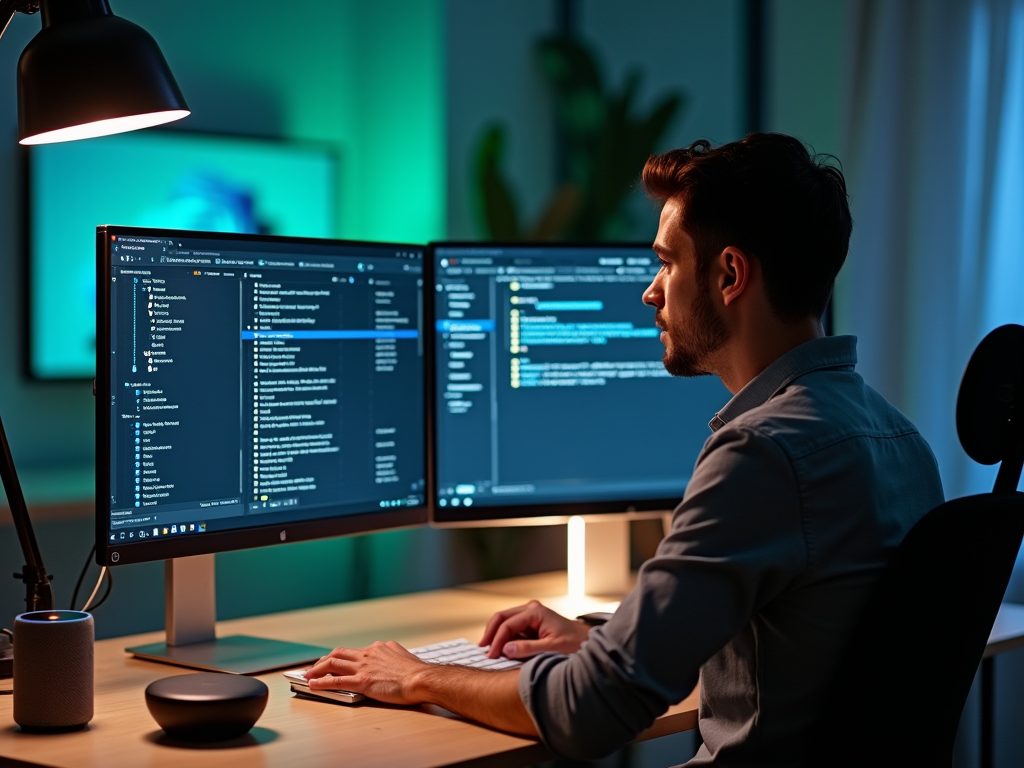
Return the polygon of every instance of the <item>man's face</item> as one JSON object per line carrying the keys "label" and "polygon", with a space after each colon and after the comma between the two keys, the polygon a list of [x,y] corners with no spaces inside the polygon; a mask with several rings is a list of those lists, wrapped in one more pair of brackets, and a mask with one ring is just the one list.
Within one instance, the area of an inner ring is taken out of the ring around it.
{"label": "man's face", "polygon": [[661,269],[643,296],[644,303],[656,307],[655,323],[662,329],[661,340],[665,347],[663,361],[667,371],[674,376],[690,377],[714,374],[712,357],[728,341],[729,333],[713,303],[708,275],[697,275],[696,247],[693,240],[682,228],[683,215],[681,203],[670,199],[663,207],[657,238],[653,247],[661,262]]}

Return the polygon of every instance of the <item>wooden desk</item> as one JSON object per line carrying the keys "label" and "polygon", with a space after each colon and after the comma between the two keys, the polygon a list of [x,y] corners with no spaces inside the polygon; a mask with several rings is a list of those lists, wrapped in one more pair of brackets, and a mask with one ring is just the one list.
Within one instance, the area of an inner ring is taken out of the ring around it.
{"label": "wooden desk", "polygon": [[[206,748],[170,742],[152,719],[144,704],[143,689],[153,680],[189,670],[133,659],[122,651],[126,645],[159,641],[163,633],[100,641],[96,645],[95,717],[87,730],[71,734],[37,735],[20,733],[14,724],[12,696],[0,696],[0,763],[5,768],[23,763],[79,768],[133,766],[177,766],[189,763],[205,766],[381,766],[523,766],[550,759],[550,754],[535,740],[508,735],[460,719],[433,707],[405,708],[369,703],[349,706],[297,699],[279,673],[259,676],[271,689],[266,711],[249,736]],[[461,588],[372,600],[220,623],[219,634],[251,634],[327,646],[345,645],[359,647],[380,639],[395,639],[411,647],[458,637],[477,639],[492,612],[536,596],[550,596],[564,590],[565,574],[549,574]],[[697,698],[696,691],[637,739],[644,740],[697,727]]]}

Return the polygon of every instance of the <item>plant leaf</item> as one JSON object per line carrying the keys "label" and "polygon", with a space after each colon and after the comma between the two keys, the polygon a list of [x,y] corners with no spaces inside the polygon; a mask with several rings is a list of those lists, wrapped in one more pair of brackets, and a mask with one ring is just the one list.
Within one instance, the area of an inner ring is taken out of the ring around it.
{"label": "plant leaf", "polygon": [[559,36],[542,38],[536,45],[537,58],[545,75],[556,90],[565,93],[584,90],[601,95],[604,89],[601,74],[593,55],[585,45],[573,39]]}
{"label": "plant leaf", "polygon": [[476,149],[474,173],[477,195],[476,208],[481,226],[486,237],[493,240],[519,240],[520,232],[518,208],[513,191],[505,178],[502,168],[506,143],[506,129],[498,124],[492,124],[486,129]]}
{"label": "plant leaf", "polygon": [[563,239],[579,209],[581,201],[581,195],[579,187],[570,181],[557,188],[528,239],[542,241]]}

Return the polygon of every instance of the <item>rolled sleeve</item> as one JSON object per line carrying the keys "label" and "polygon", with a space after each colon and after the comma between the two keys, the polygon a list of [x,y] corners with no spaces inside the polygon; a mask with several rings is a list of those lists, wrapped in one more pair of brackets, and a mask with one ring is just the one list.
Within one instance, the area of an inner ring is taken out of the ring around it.
{"label": "rolled sleeve", "polygon": [[568,656],[544,653],[522,667],[519,692],[546,746],[557,755],[580,759],[598,759],[627,743],[696,687],[701,666],[740,632],[764,603],[783,590],[806,566],[808,558],[798,487],[790,459],[775,440],[755,428],[730,425],[711,436],[704,447],[683,500],[673,514],[672,530],[641,569],[636,586],[607,624],[592,631],[578,653]]}

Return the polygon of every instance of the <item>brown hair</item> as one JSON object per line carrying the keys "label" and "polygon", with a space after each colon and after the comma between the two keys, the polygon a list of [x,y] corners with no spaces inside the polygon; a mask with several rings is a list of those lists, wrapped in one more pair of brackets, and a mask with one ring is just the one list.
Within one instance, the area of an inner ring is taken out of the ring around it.
{"label": "brown hair", "polygon": [[831,164],[833,156],[812,154],[797,138],[775,133],[752,133],[744,139],[714,148],[705,140],[648,159],[641,175],[646,194],[659,201],[678,200],[683,206],[683,229],[695,240],[698,273],[705,276],[713,258],[730,245],[759,260],[764,276],[768,300],[775,314],[789,323],[811,316],[820,318],[829,300],[836,275],[846,259],[852,227],[845,180],[840,169]]}

